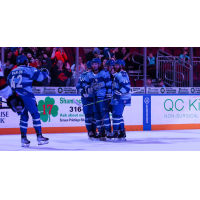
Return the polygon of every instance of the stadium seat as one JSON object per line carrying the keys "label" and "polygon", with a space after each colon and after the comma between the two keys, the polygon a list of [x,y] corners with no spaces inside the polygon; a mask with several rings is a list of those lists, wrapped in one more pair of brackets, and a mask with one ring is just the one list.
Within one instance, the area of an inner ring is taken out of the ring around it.
{"label": "stadium seat", "polygon": [[200,57],[200,49],[196,49],[195,52],[195,56]]}
{"label": "stadium seat", "polygon": [[64,50],[66,54],[72,54],[72,48],[70,47],[63,47],[63,51]]}
{"label": "stadium seat", "polygon": [[180,56],[181,52],[181,49],[176,48],[175,50],[174,48],[174,56]]}
{"label": "stadium seat", "polygon": [[[84,54],[84,50],[83,47],[79,47],[79,55],[83,55]],[[76,47],[73,47],[73,51],[75,55],[76,52]]]}
{"label": "stadium seat", "polygon": [[66,54],[68,59],[67,60],[67,61],[72,62],[76,61],[75,60],[73,55],[71,54]]}
{"label": "stadium seat", "polygon": [[169,63],[164,63],[162,69],[162,71],[171,70],[172,70],[172,65]]}
{"label": "stadium seat", "polygon": [[196,72],[200,72],[200,64],[197,64],[196,68]]}
{"label": "stadium seat", "polygon": [[157,54],[157,52],[159,48],[157,47],[153,47],[151,53],[152,51],[152,53],[155,57]]}
{"label": "stadium seat", "polygon": [[136,80],[136,87],[143,87],[143,80]]}
{"label": "stadium seat", "polygon": [[129,47],[129,51],[131,54],[134,53],[139,53],[139,49],[138,51],[137,47]]}

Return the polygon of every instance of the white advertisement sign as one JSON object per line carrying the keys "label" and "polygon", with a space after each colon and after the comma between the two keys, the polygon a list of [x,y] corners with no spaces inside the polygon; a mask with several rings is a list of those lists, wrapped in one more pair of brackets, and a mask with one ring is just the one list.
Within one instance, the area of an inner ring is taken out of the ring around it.
{"label": "white advertisement sign", "polygon": [[195,96],[189,95],[184,95],[176,96],[173,95],[169,96],[152,96],[151,99],[151,123],[152,125],[161,124],[189,124],[200,123],[200,96],[196,95]]}
{"label": "white advertisement sign", "polygon": [[[42,127],[76,127],[85,126],[85,117],[83,113],[83,108],[74,103],[73,99],[81,103],[81,96],[36,96],[38,107],[42,124]],[[143,111],[142,96],[132,96],[132,105],[129,107],[125,107],[124,113],[124,117],[125,125],[143,125]],[[19,128],[20,118],[16,113],[9,109],[0,109],[0,128]],[[32,118],[29,113],[29,118],[28,127],[33,127],[32,122]],[[4,103],[3,106],[7,106]]]}

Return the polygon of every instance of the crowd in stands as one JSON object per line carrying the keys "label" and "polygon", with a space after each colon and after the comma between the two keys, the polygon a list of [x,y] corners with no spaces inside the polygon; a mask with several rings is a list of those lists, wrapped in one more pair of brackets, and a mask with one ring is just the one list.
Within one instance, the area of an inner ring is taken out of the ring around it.
{"label": "crowd in stands", "polygon": [[[50,75],[50,79],[46,80],[41,83],[34,81],[33,86],[64,86],[74,87],[75,85],[76,70],[75,59],[76,48],[70,47],[9,47],[5,47],[4,54],[4,74],[6,79],[11,70],[17,67],[16,62],[17,56],[21,55],[25,55],[28,59],[28,65],[34,67],[38,69],[44,68],[48,69]],[[124,59],[126,66],[126,70],[128,71],[130,66],[135,70],[137,70],[139,65],[138,63],[142,63],[143,59],[142,55],[143,53],[143,47],[94,47],[88,48],[87,52],[81,47],[79,47],[79,64],[78,68],[79,74],[78,76],[83,73],[86,69],[86,62],[95,58],[100,58],[104,67],[106,62],[109,59],[115,60],[120,59]],[[147,66],[148,76],[154,78],[155,78],[155,69],[157,52],[159,49],[167,53],[175,56],[179,56],[180,61],[184,61],[189,62],[190,58],[188,52],[188,47],[181,48],[169,47],[147,47]],[[200,48],[194,48],[194,56],[200,56]],[[150,78],[147,84],[152,85]],[[135,55],[133,60],[132,57],[133,55]]]}

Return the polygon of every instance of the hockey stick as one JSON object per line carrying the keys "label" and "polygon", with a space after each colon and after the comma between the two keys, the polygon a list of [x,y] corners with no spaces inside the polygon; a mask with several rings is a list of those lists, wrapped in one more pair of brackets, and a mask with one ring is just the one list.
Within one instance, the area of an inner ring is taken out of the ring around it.
{"label": "hockey stick", "polygon": [[[85,105],[81,104],[74,99],[73,100],[74,103],[79,106],[82,107],[91,105],[105,101],[110,100],[114,97],[112,96],[113,97],[101,100],[88,104]],[[129,94],[131,93],[126,93],[121,95],[122,96]]]}
{"label": "hockey stick", "polygon": [[0,102],[4,103],[8,103],[7,102],[3,101],[0,101]]}

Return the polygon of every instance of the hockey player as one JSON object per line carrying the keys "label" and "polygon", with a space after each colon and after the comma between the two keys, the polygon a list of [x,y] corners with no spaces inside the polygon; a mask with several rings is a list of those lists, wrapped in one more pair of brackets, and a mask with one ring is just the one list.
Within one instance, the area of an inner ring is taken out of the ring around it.
{"label": "hockey player", "polygon": [[48,73],[46,72],[42,72],[33,67],[28,67],[27,64],[27,57],[23,55],[21,55],[17,57],[17,63],[18,67],[13,70],[8,76],[8,82],[12,89],[14,91],[20,96],[23,101],[25,108],[23,112],[18,115],[21,115],[20,119],[20,123],[21,139],[22,147],[29,147],[30,143],[26,136],[28,124],[28,120],[29,118],[28,113],[29,111],[33,119],[33,126],[36,132],[37,136],[38,145],[48,144],[49,140],[49,139],[42,136],[41,130],[41,126],[40,115],[38,111],[36,100],[32,91],[32,84],[33,80],[39,81],[43,81],[46,78],[48,78]]}
{"label": "hockey player", "polygon": [[[93,139],[96,134],[96,120],[94,118],[93,105],[89,105],[87,106],[83,106],[83,112],[85,115],[85,122],[86,128],[88,132],[88,135],[89,139]],[[88,61],[87,64],[87,71],[83,73],[80,77],[77,85],[76,88],[79,94],[80,92],[81,96],[81,100],[83,105],[89,104],[93,102],[93,94],[86,94],[84,88],[85,78],[88,73],[91,72],[91,61]]]}
{"label": "hockey player", "polygon": [[20,98],[18,97],[16,93],[13,93],[11,87],[8,85],[7,84],[4,78],[2,69],[1,68],[1,64],[0,66],[0,96],[1,96],[7,100],[7,105],[15,112],[21,112],[23,110],[23,106],[20,103],[22,102]]}
{"label": "hockey player", "polygon": [[[104,70],[104,69],[100,70],[100,68],[101,60],[98,58],[94,58],[92,61],[92,72],[89,72],[85,78],[85,87],[84,87],[87,94],[94,94],[94,98],[93,100],[94,102],[98,101],[103,100],[112,96],[112,81],[111,81],[109,72]],[[111,132],[111,125],[110,121],[108,107],[109,109],[109,102],[107,101],[102,101],[102,102],[94,104],[93,103],[94,115],[96,122],[97,128],[99,132],[98,134],[93,137],[99,139],[105,139],[105,136]],[[105,127],[105,131],[104,133],[104,129]]]}
{"label": "hockey player", "polygon": [[131,94],[129,94],[130,88],[130,83],[128,75],[124,70],[125,68],[125,64],[124,60],[117,60],[115,63],[115,70],[117,73],[115,76],[113,84],[113,98],[111,101],[112,108],[113,126],[113,133],[106,137],[110,139],[113,138],[115,138],[121,140],[126,140],[126,135],[124,125],[123,115],[124,107],[126,106],[130,106],[131,104]]}

